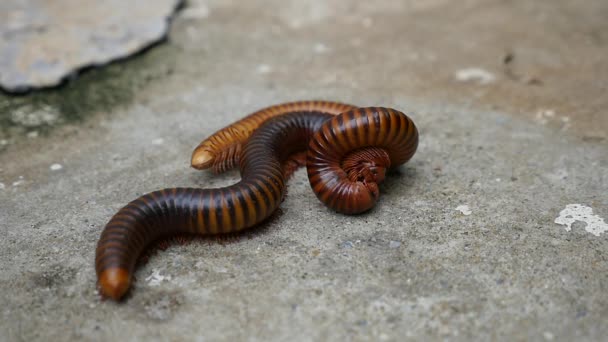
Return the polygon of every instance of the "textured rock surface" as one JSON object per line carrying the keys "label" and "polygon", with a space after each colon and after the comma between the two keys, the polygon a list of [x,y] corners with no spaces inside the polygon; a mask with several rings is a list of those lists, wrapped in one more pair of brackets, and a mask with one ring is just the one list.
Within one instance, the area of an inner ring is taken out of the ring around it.
{"label": "textured rock surface", "polygon": [[3,0],[0,4],[0,87],[11,92],[24,91],[30,89],[57,85],[65,78],[85,66],[104,64],[113,60],[131,55],[159,40],[165,35],[168,27],[168,19],[181,0],[101,0]]}
{"label": "textured rock surface", "polygon": [[[604,340],[608,333],[608,235],[589,232],[580,220],[568,227],[554,223],[564,209],[585,206],[608,222],[608,99],[605,95],[608,77],[607,2],[603,0],[579,2],[514,0],[422,1],[217,1],[190,2],[171,27],[170,41],[136,58],[86,73],[61,89],[17,98],[0,95],[0,241],[0,336],[7,340],[200,340],[316,341],[489,340]],[[277,217],[233,244],[199,243],[168,248],[137,270],[137,286],[131,297],[122,304],[100,301],[95,292],[94,249],[102,228],[116,210],[139,194],[169,186],[217,187],[237,181],[237,173],[218,176],[189,169],[190,152],[206,135],[258,108],[283,101],[313,98],[333,99],[364,105],[386,105],[410,112],[420,129],[421,143],[417,156],[384,184],[378,206],[367,215],[347,217],[330,212],[318,202],[301,170],[290,183],[289,193]]]}

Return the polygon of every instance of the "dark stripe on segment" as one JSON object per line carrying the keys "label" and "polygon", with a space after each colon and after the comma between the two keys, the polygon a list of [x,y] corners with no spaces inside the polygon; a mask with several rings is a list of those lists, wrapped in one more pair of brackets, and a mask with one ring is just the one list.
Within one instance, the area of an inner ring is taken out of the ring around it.
{"label": "dark stripe on segment", "polygon": [[166,195],[161,199],[167,207],[167,221],[172,225],[177,224],[176,220],[180,217],[178,212],[176,202],[177,198],[177,188],[172,188],[170,189],[166,189],[162,191]]}
{"label": "dark stripe on segment", "polygon": [[204,234],[214,234],[211,226],[211,222],[210,215],[214,193],[216,189],[212,189],[205,192],[204,196],[202,196],[201,212],[202,214],[203,220]]}
{"label": "dark stripe on segment", "polygon": [[184,198],[184,202],[182,203],[183,209],[187,214],[188,219],[187,228],[190,233],[195,233],[196,231],[195,226],[196,228],[196,211],[193,205],[193,200],[195,189],[193,188],[189,188],[186,190],[186,194]]}
{"label": "dark stripe on segment", "polygon": [[245,205],[244,200],[242,200],[242,194],[237,192],[232,188],[229,188],[229,194],[231,206],[229,209],[231,217],[233,218],[233,230],[237,231],[243,228],[246,224],[246,219],[244,207]]}
{"label": "dark stripe on segment", "polygon": [[261,195],[255,187],[251,184],[244,184],[242,188],[247,192],[245,192],[249,197],[251,199],[247,202],[249,210],[249,215],[252,222],[257,222],[265,213],[264,204]]}
{"label": "dark stripe on segment", "polygon": [[[221,210],[220,212],[222,216],[221,222],[219,226],[220,226],[222,233],[230,233],[233,222],[232,224],[232,219],[234,215],[234,203],[231,201],[229,192],[225,188],[220,190],[221,195],[221,204],[220,206]],[[232,213],[230,212],[232,208]]]}
{"label": "dark stripe on segment", "polygon": [[[134,222],[124,221],[121,219],[112,219],[108,224],[104,230],[104,234],[106,233],[110,233],[114,230],[122,230],[124,234],[133,230],[134,237],[138,244],[144,244],[146,240],[144,233],[147,231],[140,229],[144,227],[138,222]],[[132,229],[132,227],[140,228],[139,229]],[[102,234],[102,239],[104,236]]]}
{"label": "dark stripe on segment", "polygon": [[345,117],[344,130],[345,136],[349,146],[358,146],[358,135],[356,123],[356,119],[355,115],[356,111],[352,110],[347,112],[339,117]]}
{"label": "dark stripe on segment", "polygon": [[399,115],[395,112],[389,108],[377,108],[377,110],[382,112],[387,116],[389,125],[388,129],[389,131],[387,139],[385,145],[389,146],[393,146],[398,139],[402,133],[402,121]]}
{"label": "dark stripe on segment", "polygon": [[367,120],[367,116],[362,114],[360,110],[353,110],[354,115],[355,119],[355,126],[353,129],[355,132],[357,137],[356,142],[358,146],[362,146],[368,144],[367,137],[368,129]]}
{"label": "dark stripe on segment", "polygon": [[164,190],[159,190],[161,191],[153,192],[149,193],[142,198],[148,207],[150,207],[153,213],[153,215],[157,220],[159,224],[155,227],[165,227],[168,223],[166,217],[166,213],[168,210],[164,201],[158,201],[164,197]]}
{"label": "dark stripe on segment", "polygon": [[344,153],[344,151],[348,150],[350,145],[346,139],[344,135],[344,115],[340,115],[331,120],[331,124],[332,130],[331,128],[330,133],[334,140],[334,143],[340,147],[340,153]]}
{"label": "dark stripe on segment", "polygon": [[205,217],[209,214],[205,214],[205,200],[207,196],[207,191],[203,190],[200,190],[196,199],[196,201],[198,204],[196,209],[197,217],[197,223],[196,227],[198,232],[201,234],[207,234],[207,229],[206,221]]}
{"label": "dark stripe on segment", "polygon": [[279,198],[281,190],[284,186],[282,180],[282,174],[275,171],[277,170],[273,170],[266,168],[262,169],[259,169],[258,174],[256,178],[261,180],[264,184],[269,185],[272,191],[275,198]]}
{"label": "dark stripe on segment", "polygon": [[188,227],[189,215],[187,208],[184,204],[186,200],[186,188],[177,188],[174,201],[175,209],[178,220],[178,224],[184,227],[184,228]]}
{"label": "dark stripe on segment", "polygon": [[217,210],[218,208],[217,201],[220,195],[218,189],[214,189],[209,192],[208,208],[207,223],[207,228],[209,233],[214,235],[219,233],[220,231],[217,216]]}
{"label": "dark stripe on segment", "polygon": [[267,211],[271,211],[275,208],[275,203],[278,199],[274,197],[273,191],[271,190],[271,186],[265,181],[260,179],[254,182],[258,187],[258,189],[261,189],[262,197],[267,207]]}
{"label": "dark stripe on segment", "polygon": [[132,208],[141,212],[144,214],[144,219],[142,219],[144,226],[157,226],[161,224],[160,220],[156,212],[156,211],[146,194],[130,203],[127,207],[133,206]]}

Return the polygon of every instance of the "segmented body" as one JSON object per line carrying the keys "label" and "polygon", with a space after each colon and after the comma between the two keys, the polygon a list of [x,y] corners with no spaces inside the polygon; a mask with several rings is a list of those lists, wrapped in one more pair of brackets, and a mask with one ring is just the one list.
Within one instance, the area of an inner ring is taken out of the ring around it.
{"label": "segmented body", "polygon": [[402,113],[392,109],[373,107],[352,110],[337,116],[318,112],[296,112],[270,119],[256,130],[244,146],[239,163],[242,180],[234,185],[218,189],[173,188],[156,191],[142,196],[126,205],[109,221],[101,235],[96,252],[96,268],[101,295],[119,300],[130,287],[136,262],[143,249],[154,240],[180,233],[190,233],[206,235],[237,232],[257,224],[269,217],[282,201],[286,188],[285,164],[293,154],[306,151],[307,168],[311,184],[318,198],[332,209],[342,213],[353,214],[365,211],[374,205],[378,197],[378,183],[383,180],[385,170],[405,162],[414,154],[418,141],[418,133],[412,121]]}
{"label": "segmented body", "polygon": [[247,141],[253,132],[265,122],[271,118],[295,112],[313,111],[326,113],[336,115],[351,109],[355,108],[355,106],[338,102],[322,101],[297,101],[271,106],[257,111],[232,124],[221,129],[202,141],[195,149],[192,154],[191,163],[192,167],[199,169],[203,169],[212,168],[214,172],[221,173],[237,166],[239,162],[243,144]]}

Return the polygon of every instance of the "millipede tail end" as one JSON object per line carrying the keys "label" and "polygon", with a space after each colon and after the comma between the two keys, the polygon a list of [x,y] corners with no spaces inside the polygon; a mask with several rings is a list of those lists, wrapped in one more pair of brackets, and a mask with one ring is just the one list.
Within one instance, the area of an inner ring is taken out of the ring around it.
{"label": "millipede tail end", "polygon": [[196,169],[203,170],[208,168],[213,165],[216,157],[213,153],[209,151],[203,146],[199,146],[193,151],[191,159],[191,166]]}
{"label": "millipede tail end", "polygon": [[127,270],[119,267],[113,267],[102,271],[98,278],[98,285],[100,294],[104,297],[108,297],[116,301],[121,299],[129,289],[131,284],[131,276]]}

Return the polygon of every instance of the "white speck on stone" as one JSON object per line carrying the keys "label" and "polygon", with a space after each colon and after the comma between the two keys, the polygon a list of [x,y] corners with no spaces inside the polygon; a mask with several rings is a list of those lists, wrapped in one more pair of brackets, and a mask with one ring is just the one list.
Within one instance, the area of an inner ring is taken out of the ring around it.
{"label": "white speck on stone", "polygon": [[548,341],[552,341],[554,339],[554,335],[550,332],[547,331],[543,332],[543,337]]}
{"label": "white speck on stone", "polygon": [[27,138],[33,139],[37,138],[39,134],[38,131],[31,131],[26,134]]}
{"label": "white speck on stone", "polygon": [[260,64],[256,69],[256,71],[260,74],[266,74],[272,71],[272,67],[270,65],[266,64]]}
{"label": "white speck on stone", "polygon": [[217,267],[216,269],[215,267],[215,272],[220,273],[228,273],[228,269],[227,269],[224,267]]}
{"label": "white speck on stone", "polygon": [[146,277],[145,281],[146,280],[150,286],[156,286],[160,285],[160,283],[166,280],[166,281],[170,281],[171,280],[171,276],[165,276],[161,275],[159,270],[153,270],[151,275],[147,277]]}
{"label": "white speck on stone", "polygon": [[455,75],[456,80],[463,82],[475,81],[479,84],[488,84],[494,81],[496,78],[492,73],[486,70],[479,68],[466,68],[457,71]]}
{"label": "white speck on stone", "polygon": [[318,54],[322,54],[327,52],[329,49],[325,44],[321,43],[316,43],[314,47],[314,52]]}
{"label": "white speck on stone", "polygon": [[535,116],[535,120],[539,123],[544,125],[545,124],[551,119],[555,117],[555,111],[551,109],[540,109],[536,112]]}
{"label": "white speck on stone", "polygon": [[565,226],[566,231],[571,231],[572,225],[575,221],[581,221],[586,223],[585,230],[590,233],[596,236],[600,236],[601,233],[608,231],[608,226],[600,216],[593,214],[593,208],[578,204],[568,204],[565,209],[562,210],[554,222]]}
{"label": "white speck on stone", "polygon": [[3,146],[8,145],[8,140],[4,139],[3,139],[1,140],[0,141],[0,146]]}
{"label": "white speck on stone", "polygon": [[24,183],[25,181],[22,179],[19,180],[12,183],[12,186],[16,187]]}
{"label": "white speck on stone", "polygon": [[162,138],[156,138],[158,139],[154,139],[152,142],[153,145],[162,145],[164,143],[164,139]]}
{"label": "white speck on stone", "polygon": [[401,242],[397,241],[390,241],[389,244],[389,248],[393,249],[397,248],[401,246]]}
{"label": "white speck on stone", "polygon": [[501,178],[496,178],[495,181],[497,182],[501,182]]}
{"label": "white speck on stone", "polygon": [[50,170],[55,171],[61,170],[64,167],[61,164],[55,163],[50,166]]}
{"label": "white speck on stone", "polygon": [[5,188],[5,184],[0,182],[0,190],[4,190]]}
{"label": "white speck on stone", "polygon": [[459,211],[464,215],[466,216],[471,215],[472,211],[470,209],[468,205],[459,205],[459,206],[454,209],[458,211]]}

